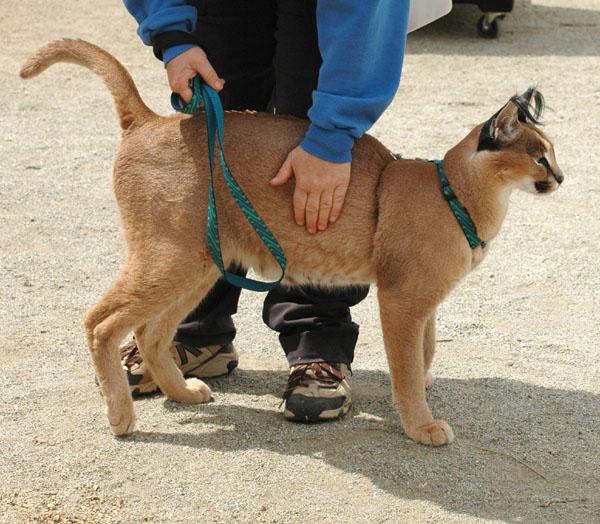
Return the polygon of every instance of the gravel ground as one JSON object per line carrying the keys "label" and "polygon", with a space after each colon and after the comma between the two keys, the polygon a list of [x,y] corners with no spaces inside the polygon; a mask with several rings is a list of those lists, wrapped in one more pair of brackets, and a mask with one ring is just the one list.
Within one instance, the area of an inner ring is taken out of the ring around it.
{"label": "gravel ground", "polygon": [[138,432],[122,441],[110,436],[85,345],[81,317],[112,281],[122,260],[122,247],[110,185],[111,161],[119,132],[110,97],[99,80],[83,69],[62,65],[26,84],[17,77],[18,66],[37,47],[59,36],[84,37],[108,49],[128,67],[151,108],[170,113],[165,72],[135,36],[135,25],[117,0],[100,2],[1,0],[0,113],[0,370],[0,522],[444,522],[600,522],[600,416],[598,271],[600,99],[600,1],[518,0],[497,41],[481,41],[474,32],[479,13],[473,6],[459,6],[448,18],[410,36],[402,85],[394,102],[373,131],[389,147],[408,156],[437,157],[517,92],[538,81],[552,109],[546,115],[547,130],[552,136],[567,180],[559,192],[545,198],[516,193],[504,228],[485,264],[451,295],[440,310],[438,354],[433,368],[437,379],[428,397],[434,413],[451,421],[458,438],[450,447],[429,450],[406,439],[390,401],[390,386],[373,292],[353,313],[362,327],[352,379],[355,402],[353,413],[341,422],[315,426],[286,423],[279,414],[279,397],[286,381],[286,365],[276,338],[260,321],[261,295],[244,293],[237,318],[240,368],[228,378],[210,381],[216,402],[188,408],[154,397],[137,401]]}

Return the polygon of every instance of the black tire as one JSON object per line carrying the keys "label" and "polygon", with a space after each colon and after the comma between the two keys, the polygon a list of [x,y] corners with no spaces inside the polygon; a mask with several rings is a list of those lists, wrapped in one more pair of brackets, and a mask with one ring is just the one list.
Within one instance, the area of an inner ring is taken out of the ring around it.
{"label": "black tire", "polygon": [[493,20],[491,24],[488,24],[485,20],[485,16],[482,16],[477,23],[477,31],[480,37],[488,39],[496,39],[499,34],[499,27],[498,20]]}

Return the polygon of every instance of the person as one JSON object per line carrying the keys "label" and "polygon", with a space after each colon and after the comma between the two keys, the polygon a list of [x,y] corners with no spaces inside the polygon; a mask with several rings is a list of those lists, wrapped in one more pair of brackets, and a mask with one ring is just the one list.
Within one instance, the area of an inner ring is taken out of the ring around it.
{"label": "person", "polygon": [[[403,60],[410,0],[124,0],[125,6],[138,22],[138,33],[145,45],[152,45],[156,56],[164,62],[171,89],[187,101],[193,96],[188,81],[199,73],[205,82],[218,91],[225,110],[267,111],[311,120],[302,142],[292,150],[271,183],[280,186],[295,177],[293,207],[296,223],[315,235],[335,222],[340,215],[349,182],[353,143],[377,120],[390,103],[399,85]],[[295,421],[316,421],[336,419],[351,408],[351,393],[348,380],[359,328],[352,320],[349,309],[367,296],[368,287],[325,290],[307,286],[292,288],[280,285],[267,294],[262,315],[266,325],[279,332],[279,339],[290,366],[283,416]],[[183,374],[207,377],[225,374],[237,366],[238,356],[232,343],[236,333],[232,317],[236,310],[241,290],[220,279],[199,306],[178,326],[171,351]],[[133,393],[148,393],[157,389],[133,340],[122,349],[122,360]],[[231,269],[244,274],[242,268]]]}

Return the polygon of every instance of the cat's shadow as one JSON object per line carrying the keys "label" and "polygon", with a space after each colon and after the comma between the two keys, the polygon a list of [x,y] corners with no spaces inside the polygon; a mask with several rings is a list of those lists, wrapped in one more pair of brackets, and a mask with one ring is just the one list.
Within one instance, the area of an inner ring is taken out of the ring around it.
{"label": "cat's shadow", "polygon": [[[578,515],[599,516],[598,496],[599,474],[596,468],[600,428],[600,405],[598,395],[587,392],[559,390],[501,378],[459,379],[437,378],[428,395],[435,416],[449,421],[456,433],[456,442],[443,448],[431,448],[413,443],[404,434],[391,402],[389,375],[383,371],[357,370],[352,380],[354,404],[351,414],[341,421],[323,424],[293,424],[284,420],[277,408],[286,377],[283,371],[242,369],[227,378],[210,382],[218,402],[196,406],[183,406],[164,400],[164,406],[183,424],[197,424],[198,432],[136,432],[127,439],[222,452],[258,449],[280,454],[307,455],[343,471],[369,478],[374,484],[400,499],[428,500],[453,512],[489,519],[517,520],[532,505],[540,511],[540,520],[560,518],[577,506]],[[267,396],[269,408],[234,404],[236,395]],[[208,424],[212,431],[201,431]],[[564,499],[569,503],[554,503]]]}

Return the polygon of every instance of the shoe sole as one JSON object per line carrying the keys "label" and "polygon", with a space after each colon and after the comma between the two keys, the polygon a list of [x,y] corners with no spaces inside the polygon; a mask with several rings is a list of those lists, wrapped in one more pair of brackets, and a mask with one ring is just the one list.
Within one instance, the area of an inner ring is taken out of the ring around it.
{"label": "shoe sole", "polygon": [[[227,353],[217,353],[207,360],[201,363],[190,366],[185,366],[181,368],[184,377],[209,378],[213,378],[230,374],[238,365],[238,355],[236,351]],[[154,380],[140,385],[130,386],[131,396],[141,396],[148,395],[159,392],[160,389]]]}
{"label": "shoe sole", "polygon": [[[283,414],[286,419],[293,422],[307,422],[309,423],[333,421],[343,417],[348,413],[352,405],[351,401],[344,397],[322,398],[306,397],[302,395],[292,395],[286,400],[285,407]],[[341,406],[338,402],[341,401]]]}

